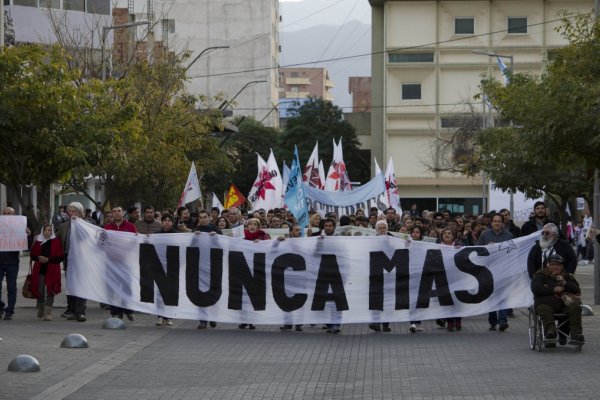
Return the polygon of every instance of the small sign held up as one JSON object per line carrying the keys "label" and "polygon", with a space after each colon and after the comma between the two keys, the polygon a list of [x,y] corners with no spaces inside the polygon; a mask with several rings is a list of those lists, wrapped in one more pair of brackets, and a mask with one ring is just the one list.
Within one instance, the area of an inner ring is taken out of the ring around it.
{"label": "small sign held up", "polygon": [[26,226],[27,220],[25,216],[10,216],[4,215],[0,217],[0,251],[13,251],[28,250],[28,243],[26,231],[27,225]]}

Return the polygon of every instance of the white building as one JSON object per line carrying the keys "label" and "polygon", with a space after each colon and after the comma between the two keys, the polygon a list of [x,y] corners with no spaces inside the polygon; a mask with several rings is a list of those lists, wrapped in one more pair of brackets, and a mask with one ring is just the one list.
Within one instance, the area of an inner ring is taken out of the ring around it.
{"label": "white building", "polygon": [[[559,23],[556,13],[560,10],[591,12],[594,1],[588,0],[369,0],[372,7],[372,155],[382,161],[393,155],[403,208],[416,202],[421,210],[446,208],[454,212],[482,213],[485,198],[489,198],[489,185],[480,177],[472,179],[440,172],[434,172],[425,165],[436,165],[439,150],[436,140],[456,129],[464,118],[469,118],[471,112],[464,102],[473,101],[483,73],[493,74],[500,78],[496,57],[472,53],[479,50],[513,57],[514,72],[541,72],[549,52],[567,43],[554,29]],[[484,111],[480,102],[474,106],[478,112]],[[503,60],[510,67],[509,57]]]}
{"label": "white building", "polygon": [[[116,5],[130,9],[130,13],[135,14],[135,20],[150,18],[159,22],[154,29],[154,39],[163,43],[169,50],[177,53],[186,50],[191,52],[188,89],[192,94],[214,97],[222,94],[227,99],[235,98],[234,104],[227,107],[233,110],[233,116],[252,115],[258,120],[269,126],[278,126],[277,112],[269,112],[278,104],[278,76],[277,72],[279,53],[279,11],[278,0],[262,0],[227,2],[212,0],[119,0]],[[229,48],[205,51],[207,48],[229,46]],[[202,53],[200,58],[193,60]]]}

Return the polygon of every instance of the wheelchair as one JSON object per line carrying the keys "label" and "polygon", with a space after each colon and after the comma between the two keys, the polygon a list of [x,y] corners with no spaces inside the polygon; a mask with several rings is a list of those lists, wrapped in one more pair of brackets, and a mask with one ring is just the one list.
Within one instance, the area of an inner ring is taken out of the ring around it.
{"label": "wheelchair", "polygon": [[[529,315],[529,345],[532,350],[542,351],[548,345],[554,344],[555,345],[550,347],[556,347],[556,345],[559,341],[559,337],[562,335],[567,338],[567,345],[573,345],[577,351],[581,351],[584,342],[572,340],[567,332],[565,332],[566,325],[568,322],[567,314],[554,314],[554,318],[556,325],[557,337],[554,339],[550,339],[546,338],[541,318],[536,312],[534,306],[532,305],[528,307]],[[592,308],[588,305],[582,304],[582,317],[594,315]]]}

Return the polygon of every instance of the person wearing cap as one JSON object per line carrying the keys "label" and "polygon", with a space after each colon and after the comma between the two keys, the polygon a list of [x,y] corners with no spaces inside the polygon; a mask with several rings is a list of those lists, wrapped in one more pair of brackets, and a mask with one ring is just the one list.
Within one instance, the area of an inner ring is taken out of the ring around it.
{"label": "person wearing cap", "polygon": [[568,273],[574,274],[577,267],[577,257],[572,247],[567,241],[560,238],[558,227],[553,223],[548,223],[543,228],[541,232],[541,237],[534,245],[529,252],[527,264],[529,277],[532,278],[535,272],[545,267],[548,257],[553,254],[558,254],[563,258],[565,270]]}
{"label": "person wearing cap", "polygon": [[566,314],[567,316],[571,334],[571,339],[578,342],[583,342],[581,311],[581,292],[580,287],[573,274],[569,273],[565,271],[565,261],[559,254],[553,254],[548,257],[547,265],[537,271],[534,275],[531,284],[531,289],[534,296],[534,305],[536,313],[540,315],[544,329],[546,339],[555,339],[557,336],[557,331],[554,319],[554,314],[559,313]]}

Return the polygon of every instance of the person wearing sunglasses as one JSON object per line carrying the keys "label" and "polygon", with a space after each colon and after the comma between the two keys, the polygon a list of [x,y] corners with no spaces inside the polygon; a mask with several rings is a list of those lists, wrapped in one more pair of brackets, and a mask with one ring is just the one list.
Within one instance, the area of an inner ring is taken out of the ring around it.
{"label": "person wearing sunglasses", "polygon": [[553,223],[548,223],[541,229],[541,238],[537,241],[529,252],[527,265],[530,278],[539,270],[546,267],[549,256],[556,254],[560,255],[564,261],[564,267],[566,273],[574,274],[577,267],[577,259],[574,251],[571,245],[566,240],[559,238],[559,228]]}

